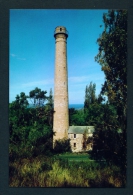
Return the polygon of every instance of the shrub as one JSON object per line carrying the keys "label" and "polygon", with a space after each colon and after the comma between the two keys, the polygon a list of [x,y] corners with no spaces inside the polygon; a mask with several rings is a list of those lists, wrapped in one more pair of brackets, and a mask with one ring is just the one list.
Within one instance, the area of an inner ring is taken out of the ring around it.
{"label": "shrub", "polygon": [[71,152],[71,150],[70,139],[67,139],[63,138],[65,139],[60,139],[55,141],[54,146],[54,152],[56,153],[60,153]]}

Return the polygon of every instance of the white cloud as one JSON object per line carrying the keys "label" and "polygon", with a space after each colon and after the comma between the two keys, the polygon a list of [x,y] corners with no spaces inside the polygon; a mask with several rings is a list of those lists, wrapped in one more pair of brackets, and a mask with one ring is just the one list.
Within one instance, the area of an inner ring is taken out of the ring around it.
{"label": "white cloud", "polygon": [[24,83],[21,85],[23,89],[23,87],[34,87],[44,85],[51,85],[52,84],[53,86],[54,80],[52,79],[45,79],[47,80],[35,81]]}
{"label": "white cloud", "polygon": [[76,82],[80,83],[78,82],[84,82],[88,80],[88,76],[78,76],[76,77],[70,77],[67,79],[71,82],[78,83]]}
{"label": "white cloud", "polygon": [[99,73],[95,73],[90,75],[79,76],[73,77],[73,76],[68,78],[69,84],[68,82],[69,98],[70,103],[82,103],[84,102],[85,90],[86,85],[89,85],[91,81],[96,84],[96,95],[98,95],[99,94],[101,90],[101,86],[104,82],[104,76],[103,72]]}
{"label": "white cloud", "polygon": [[9,54],[13,57],[16,57],[18,55],[14,54]]}
{"label": "white cloud", "polygon": [[87,76],[83,76],[71,77],[68,78],[69,83],[71,83],[76,84],[77,82],[77,84],[81,83],[83,83],[81,84],[86,83],[86,85],[90,83],[92,80],[93,83],[98,82],[103,82],[104,80],[104,75],[100,73],[101,74],[95,73],[97,74],[92,74],[88,76],[87,74]]}
{"label": "white cloud", "polygon": [[11,53],[10,56],[15,57],[17,57],[18,60],[26,60],[26,58],[20,58],[18,55]]}
{"label": "white cloud", "polygon": [[16,58],[19,60],[26,60],[26,58]]}

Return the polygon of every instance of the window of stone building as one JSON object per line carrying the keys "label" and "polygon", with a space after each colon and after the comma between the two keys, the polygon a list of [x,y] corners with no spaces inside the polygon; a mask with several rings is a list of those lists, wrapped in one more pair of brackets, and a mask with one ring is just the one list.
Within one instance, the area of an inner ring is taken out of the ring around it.
{"label": "window of stone building", "polygon": [[74,143],[74,147],[76,147],[76,143]]}
{"label": "window of stone building", "polygon": [[76,134],[74,134],[74,138],[76,138]]}

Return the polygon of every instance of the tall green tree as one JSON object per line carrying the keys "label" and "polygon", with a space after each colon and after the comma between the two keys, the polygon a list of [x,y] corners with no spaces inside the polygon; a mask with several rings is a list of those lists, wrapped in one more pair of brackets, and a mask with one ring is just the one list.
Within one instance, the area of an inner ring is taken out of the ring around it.
{"label": "tall green tree", "polygon": [[48,120],[49,125],[53,126],[53,120],[54,106],[53,94],[52,89],[50,89],[49,96],[47,98],[47,103],[45,107],[45,111],[47,112]]}
{"label": "tall green tree", "polygon": [[85,94],[84,109],[84,121],[85,121],[84,125],[93,125],[97,124],[102,120],[103,112],[103,105],[101,104],[104,99],[102,95],[100,93],[97,97],[96,94],[96,84],[91,82],[90,83],[90,84],[86,86],[85,90]]}
{"label": "tall green tree", "polygon": [[[102,71],[104,71],[105,75],[105,82],[102,87],[101,93],[108,96],[108,103],[114,106],[117,113],[117,119],[118,123],[114,124],[110,122],[105,124],[103,129],[107,129],[106,134],[107,139],[113,139],[117,144],[117,150],[113,146],[114,142],[107,142],[108,151],[112,151],[112,154],[116,154],[115,158],[119,157],[119,162],[123,169],[123,171],[126,166],[126,120],[127,98],[127,66],[126,68],[127,62],[127,10],[109,10],[108,13],[103,14],[104,30],[100,37],[98,38],[97,42],[99,46],[99,52],[95,58],[95,59],[101,66]],[[112,130],[119,128],[123,131],[119,134],[117,133],[114,139],[111,135],[115,135]],[[97,137],[101,135],[97,133]],[[99,140],[97,139],[97,145]],[[112,155],[112,159],[115,157]]]}
{"label": "tall green tree", "polygon": [[90,82],[89,86],[86,86],[85,91],[85,95],[84,108],[87,109],[88,109],[89,105],[93,104],[97,101],[96,92],[96,84],[91,82]]}
{"label": "tall green tree", "polygon": [[96,60],[101,66],[102,71],[104,71],[105,75],[105,82],[102,87],[102,94],[103,94],[107,95],[109,103],[113,104],[116,108],[117,109],[118,119],[122,125],[120,126],[125,128],[126,120],[127,98],[127,44],[127,10],[111,10],[107,12],[109,13],[104,14],[103,17],[104,26],[104,30],[102,34],[98,39],[97,42],[99,46],[99,52],[95,58]]}
{"label": "tall green tree", "polygon": [[70,108],[69,111],[69,125],[71,125],[84,126],[85,124],[85,117],[84,110],[82,109],[77,110],[73,108]]}

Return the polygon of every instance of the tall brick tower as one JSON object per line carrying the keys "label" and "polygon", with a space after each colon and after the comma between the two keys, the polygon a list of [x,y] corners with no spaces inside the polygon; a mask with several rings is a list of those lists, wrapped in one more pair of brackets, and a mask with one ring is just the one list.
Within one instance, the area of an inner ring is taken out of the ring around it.
{"label": "tall brick tower", "polygon": [[53,138],[53,142],[54,144],[55,140],[66,138],[68,138],[69,119],[68,106],[68,80],[67,61],[67,41],[68,33],[65,27],[61,26],[57,26],[54,33],[56,47],[55,50],[55,77],[54,84],[55,82],[54,91],[54,112],[53,131],[55,132],[55,136]]}

